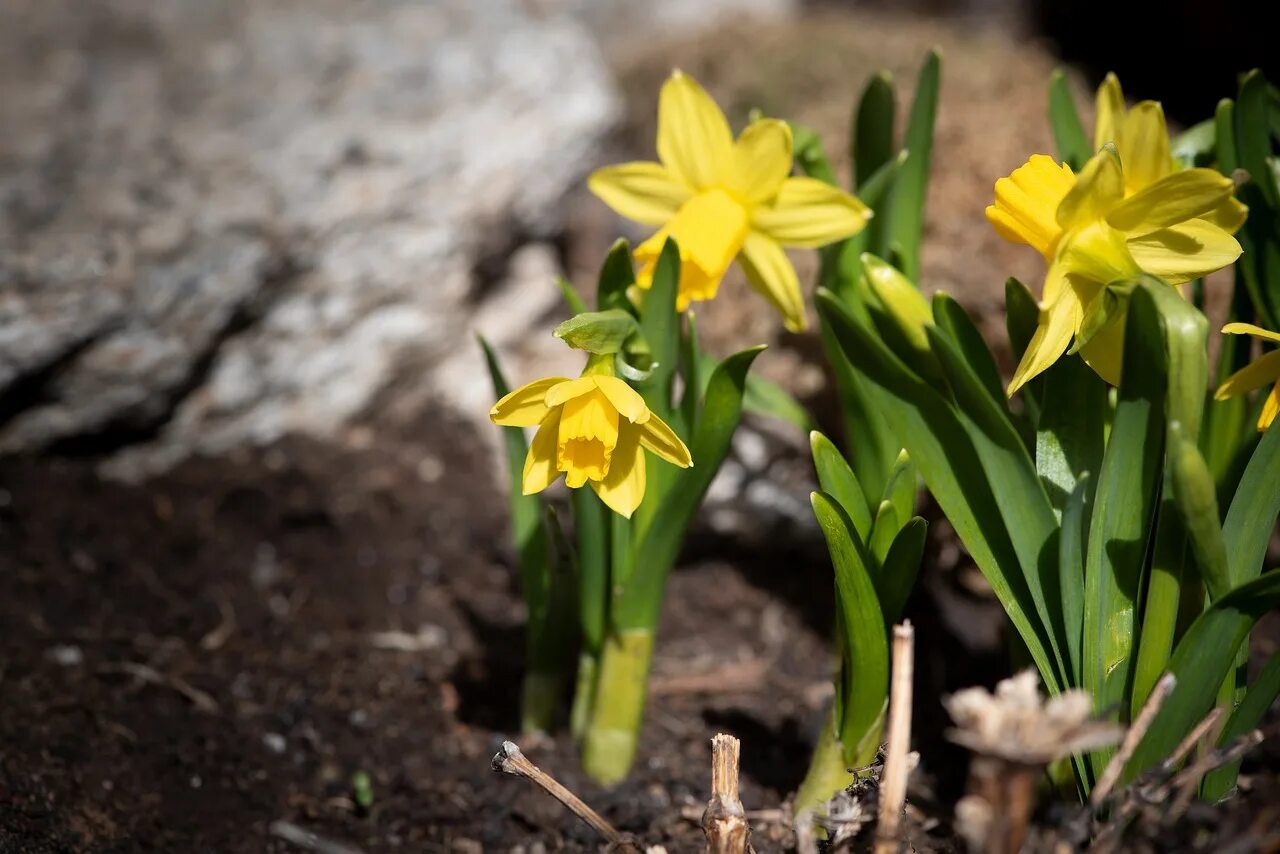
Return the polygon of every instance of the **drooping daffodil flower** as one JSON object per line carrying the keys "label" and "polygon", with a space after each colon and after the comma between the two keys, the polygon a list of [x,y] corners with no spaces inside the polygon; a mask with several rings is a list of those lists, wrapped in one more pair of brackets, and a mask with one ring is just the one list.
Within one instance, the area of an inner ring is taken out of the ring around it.
{"label": "drooping daffodil flower", "polygon": [[[1280,411],[1280,350],[1272,350],[1230,376],[1216,391],[1215,398],[1219,400],[1246,393],[1271,383],[1272,388],[1265,401],[1256,428],[1261,432],[1267,429]],[[1224,326],[1221,332],[1229,334],[1246,334],[1272,342],[1280,342],[1280,334],[1244,322],[1233,322]]]}
{"label": "drooping daffodil flower", "polygon": [[725,115],[693,77],[676,70],[664,84],[659,97],[657,144],[658,162],[632,162],[600,169],[589,178],[589,189],[621,215],[646,225],[660,229],[635,249],[640,288],[650,287],[656,262],[668,237],[674,237],[680,249],[681,265],[677,309],[684,310],[691,301],[712,300],[733,260],[739,260],[750,284],[780,311],[788,328],[799,331],[807,324],[798,277],[782,246],[815,248],[853,236],[865,226],[872,212],[853,195],[810,177],[792,177],[792,135],[786,122],[767,118],[755,120],[734,140]]}
{"label": "drooping daffodil flower", "polygon": [[516,427],[539,427],[527,452],[521,488],[525,496],[545,490],[563,474],[569,487],[578,489],[588,482],[605,504],[628,519],[643,500],[646,486],[645,449],[684,469],[693,464],[688,448],[675,432],[647,407],[642,397],[622,379],[590,369],[580,378],[551,377],[536,380],[504,396],[493,407],[489,416],[496,425]]}
{"label": "drooping daffodil flower", "polygon": [[[995,203],[986,208],[986,216],[1001,236],[1013,242],[1027,244],[1042,253],[1048,265],[1040,305],[1039,323],[1008,388],[1010,395],[1055,362],[1081,330],[1087,311],[1108,283],[1146,272],[1177,286],[1233,263],[1242,250],[1230,232],[1205,217],[1232,197],[1233,181],[1211,169],[1196,168],[1172,172],[1126,196],[1126,170],[1115,145],[1109,142],[1085,164],[1078,175],[1046,155],[1035,155],[1010,175],[995,182]],[[1107,382],[1118,385],[1123,351],[1123,311],[1096,330],[1088,340],[1077,342],[1083,359]]]}
{"label": "drooping daffodil flower", "polygon": [[[1109,73],[1096,91],[1094,149],[1099,150],[1108,143],[1114,144],[1124,169],[1126,198],[1133,196],[1185,167],[1172,154],[1167,126],[1161,103],[1145,99],[1127,110],[1119,80],[1114,73]],[[1242,226],[1249,208],[1230,195],[1217,206],[1199,217],[1233,234]]]}

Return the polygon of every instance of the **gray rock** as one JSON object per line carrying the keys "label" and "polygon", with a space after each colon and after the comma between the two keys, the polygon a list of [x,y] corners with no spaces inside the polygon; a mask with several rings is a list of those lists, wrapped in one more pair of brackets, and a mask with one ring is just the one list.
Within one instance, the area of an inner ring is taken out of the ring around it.
{"label": "gray rock", "polygon": [[0,36],[0,277],[0,451],[28,451],[82,441],[99,450],[126,449],[112,464],[117,474],[140,475],[199,451],[215,453],[297,432],[331,438],[396,380],[439,381],[430,368],[468,346],[477,263],[519,235],[554,234],[557,202],[591,166],[619,104],[591,38],[567,10],[537,10],[517,0],[381,0],[357,5],[335,0],[206,3],[201,0],[54,0],[16,4]]}

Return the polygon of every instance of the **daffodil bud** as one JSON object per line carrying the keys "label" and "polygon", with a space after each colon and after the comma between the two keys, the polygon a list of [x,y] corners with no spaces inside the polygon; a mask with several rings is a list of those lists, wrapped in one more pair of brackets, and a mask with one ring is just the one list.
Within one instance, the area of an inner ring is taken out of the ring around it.
{"label": "daffodil bud", "polygon": [[872,293],[903,335],[909,347],[922,354],[928,354],[930,350],[926,328],[933,325],[933,316],[928,302],[915,286],[897,269],[883,260],[869,253],[861,255],[865,279]]}

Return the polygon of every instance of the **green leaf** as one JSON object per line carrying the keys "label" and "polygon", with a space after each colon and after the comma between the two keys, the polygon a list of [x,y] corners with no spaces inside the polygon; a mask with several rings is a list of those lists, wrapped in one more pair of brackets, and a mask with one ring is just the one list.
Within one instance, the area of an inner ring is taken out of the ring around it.
{"label": "green leaf", "polygon": [[797,165],[805,174],[832,185],[837,185],[835,173],[825,152],[820,136],[811,128],[794,122],[789,122],[793,138],[793,157]]}
{"label": "green leaf", "polygon": [[1085,575],[1085,557],[1092,498],[1092,474],[1084,473],[1077,482],[1068,501],[1063,509],[1059,548],[1059,586],[1066,637],[1066,656],[1069,661],[1069,686],[1082,687],[1082,666],[1081,646],[1084,617]]}
{"label": "green leaf", "polygon": [[656,264],[651,286],[646,292],[640,320],[641,332],[648,343],[654,364],[652,376],[646,381],[637,385],[650,409],[666,420],[671,417],[673,382],[678,361],[680,319],[676,309],[681,263],[678,246],[673,238],[668,238]]}
{"label": "green leaf", "polygon": [[923,557],[928,525],[922,517],[911,517],[900,529],[889,548],[880,568],[877,588],[885,623],[891,626],[899,621],[916,582]]}
{"label": "green leaf", "polygon": [[902,520],[910,519],[914,512],[916,495],[918,487],[917,480],[918,473],[907,452],[902,449],[890,470],[881,500],[888,501],[895,509],[898,518]]}
{"label": "green leaf", "polygon": [[610,309],[605,311],[582,313],[560,323],[552,333],[570,347],[596,354],[614,354],[621,350],[625,342],[640,330],[635,319],[630,313],[620,309]]}
{"label": "green leaf", "polygon": [[1051,77],[1049,87],[1049,122],[1060,159],[1078,172],[1092,155],[1092,146],[1085,132],[1075,106],[1067,79],[1060,69],[1055,69]]}
{"label": "green leaf", "polygon": [[889,227],[886,235],[889,247],[898,247],[901,255],[901,269],[908,279],[918,282],[920,270],[919,256],[931,160],[932,145],[940,82],[940,52],[933,50],[928,54],[918,77],[915,95],[904,139],[904,147],[911,155],[899,172],[886,210]]}
{"label": "green leaf", "polygon": [[1255,578],[1261,570],[1280,510],[1280,490],[1275,487],[1280,481],[1280,429],[1270,429],[1264,433],[1245,470],[1223,523],[1222,535],[1227,553],[1231,584],[1237,586]]}
{"label": "green leaf", "polygon": [[660,609],[666,578],[676,558],[685,533],[717,471],[728,453],[732,436],[740,420],[747,374],[752,362],[764,348],[756,347],[733,354],[716,367],[708,384],[697,426],[689,444],[694,466],[681,471],[644,530],[639,532],[638,545],[631,557],[632,566],[644,568],[642,572],[628,574],[628,582],[615,595],[614,625],[620,628],[651,628],[655,626]]}
{"label": "green leaf", "polygon": [[602,649],[608,622],[610,548],[610,512],[591,488],[569,490],[574,519],[579,587],[579,603],[578,610],[584,647],[595,655]]}
{"label": "green leaf", "polygon": [[932,494],[978,565],[1023,640],[1052,694],[1062,689],[1054,659],[1050,652],[1018,558],[998,504],[1010,501],[1001,490],[999,502],[968,433],[949,403],[929,384],[910,371],[876,334],[849,314],[832,293],[820,290],[817,297],[818,310],[834,337],[873,393],[875,404],[891,426],[892,434],[909,452]]}
{"label": "green leaf", "polygon": [[[813,422],[804,406],[782,387],[756,374],[750,374],[747,378],[744,401],[744,409],[754,414],[767,416],[779,419],[807,432],[813,429]],[[708,377],[716,362],[714,357],[706,353],[700,353],[700,367],[703,375]]]}
{"label": "green leaf", "polygon": [[1240,167],[1246,170],[1266,201],[1266,205],[1273,210],[1280,206],[1280,191],[1276,184],[1276,178],[1268,162],[1271,153],[1271,139],[1269,117],[1271,107],[1267,89],[1267,82],[1259,70],[1255,69],[1245,75],[1241,83],[1235,107],[1236,131],[1236,146]]}
{"label": "green leaf", "polygon": [[1135,633],[1138,625],[1135,611],[1141,587],[1163,460],[1163,421],[1168,365],[1163,332],[1154,301],[1144,288],[1132,294],[1126,325],[1123,364],[1130,369],[1123,373],[1118,405],[1100,471],[1087,551],[1082,680],[1099,709],[1128,703]]}
{"label": "green leaf", "polygon": [[1175,675],[1176,685],[1126,767],[1125,778],[1131,779],[1166,758],[1191,729],[1206,715],[1214,703],[1217,690],[1234,665],[1237,651],[1260,616],[1280,605],[1280,571],[1272,571],[1239,586],[1210,606],[1192,625],[1178,644],[1168,670]]}
{"label": "green leaf", "polygon": [[[884,560],[892,543],[906,521],[899,517],[893,504],[888,501],[882,501],[878,506],[867,545],[874,566],[878,567]],[[874,575],[878,577],[879,573],[875,571]]]}
{"label": "green leaf", "polygon": [[627,290],[636,282],[629,244],[625,239],[619,239],[611,247],[600,270],[597,286],[596,306],[597,310],[619,309],[634,312],[634,308],[627,297]]}
{"label": "green leaf", "polygon": [[948,339],[933,327],[929,331],[934,354],[945,375],[954,398],[961,423],[969,435],[981,466],[998,500],[997,507],[1018,557],[1018,561],[1040,625],[1047,636],[1049,649],[1057,666],[1058,684],[1065,682],[1066,660],[1062,651],[1065,647],[1065,631],[1058,593],[1060,586],[1058,575],[1058,522],[1026,447],[1011,420],[1003,397],[994,401],[969,364]]}
{"label": "green leaf", "polygon": [[1171,449],[1174,499],[1184,527],[1187,532],[1197,568],[1211,598],[1217,600],[1232,587],[1226,547],[1223,537],[1216,495],[1216,485],[1204,459],[1195,443],[1180,437]]}
{"label": "green leaf", "polygon": [[857,745],[869,728],[877,722],[888,691],[888,655],[887,632],[865,555],[853,538],[851,524],[835,499],[824,493],[816,492],[811,495],[812,506],[827,543],[834,569],[843,645],[842,653],[840,704],[836,716],[839,739],[846,752],[846,761],[851,762]]}
{"label": "green leaf", "polygon": [[[1224,746],[1258,727],[1270,709],[1280,691],[1280,653],[1272,655],[1249,688],[1243,700],[1229,717],[1218,739],[1219,746]],[[1235,784],[1241,761],[1237,759],[1210,772],[1203,780],[1200,796],[1211,802],[1215,802],[1225,796]]]}
{"label": "green leaf", "polygon": [[850,363],[825,318],[820,318],[820,337],[827,362],[833,373],[841,407],[842,425],[846,445],[857,449],[850,462],[864,494],[876,495],[882,493],[887,482],[888,471],[901,446],[894,438],[883,415],[868,388]]}
{"label": "green leaf", "polygon": [[895,94],[891,75],[886,71],[880,71],[870,77],[858,104],[851,132],[851,161],[854,165],[854,189],[861,189],[870,177],[892,160],[894,146]]}
{"label": "green leaf", "polygon": [[1103,456],[1108,387],[1081,358],[1068,356],[1060,359],[1041,375],[1038,390],[1043,401],[1037,426],[1035,459],[1037,470],[1056,513],[1060,515],[1069,498],[1085,475],[1098,472]]}
{"label": "green leaf", "polygon": [[810,435],[811,452],[821,490],[835,499],[849,517],[859,540],[864,543],[870,538],[872,526],[869,504],[851,468],[845,458],[828,438],[818,431],[812,431]]}
{"label": "green leaf", "polygon": [[936,325],[958,351],[974,373],[982,386],[1001,409],[1007,409],[1007,402],[995,360],[980,333],[965,310],[948,294],[940,291],[933,296],[932,313]]}

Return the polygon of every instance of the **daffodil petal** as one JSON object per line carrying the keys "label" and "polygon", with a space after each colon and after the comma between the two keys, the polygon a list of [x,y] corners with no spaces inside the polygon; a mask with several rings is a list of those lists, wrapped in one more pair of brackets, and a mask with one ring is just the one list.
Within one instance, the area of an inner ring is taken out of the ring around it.
{"label": "daffodil petal", "polygon": [[608,472],[603,479],[590,482],[592,487],[603,502],[615,512],[629,519],[643,500],[646,488],[646,461],[640,443],[639,427],[623,427]]}
{"label": "daffodil petal", "polygon": [[1100,149],[1107,143],[1116,143],[1125,114],[1124,98],[1119,80],[1114,73],[1108,73],[1102,84],[1097,89],[1095,100],[1095,127],[1094,150]]}
{"label": "daffodil petal", "polygon": [[558,479],[560,472],[557,466],[557,453],[560,418],[560,410],[554,409],[548,414],[536,433],[527,453],[522,478],[522,494],[529,495],[542,491]]}
{"label": "daffodil petal", "polygon": [[817,248],[849,237],[861,231],[872,215],[871,210],[853,195],[819,180],[807,177],[792,177],[784,180],[772,204],[756,205],[751,212],[751,226],[778,242],[790,246]]}
{"label": "daffodil petal", "polygon": [[645,448],[671,463],[686,469],[692,465],[692,459],[688,448],[671,427],[654,414],[647,422],[635,425],[640,444]]}
{"label": "daffodil petal", "polygon": [[733,157],[726,179],[726,184],[750,203],[767,201],[777,194],[792,168],[792,136],[789,125],[777,119],[760,119],[748,126],[734,144]]}
{"label": "daffodil petal", "polygon": [[1160,180],[1174,171],[1165,116],[1159,103],[1149,100],[1138,103],[1125,115],[1121,133],[1116,141],[1127,189],[1136,192]]}
{"label": "daffodil petal", "polygon": [[1232,196],[1199,217],[1234,235],[1245,222],[1248,215],[1248,207]]}
{"label": "daffodil petal", "polygon": [[1280,379],[1280,349],[1267,353],[1230,376],[1215,392],[1215,399],[1220,400],[1249,392]]}
{"label": "daffodil petal", "polygon": [[1106,145],[1086,163],[1077,177],[1075,184],[1062,200],[1057,209],[1055,218],[1060,228],[1069,229],[1101,219],[1124,198],[1124,181],[1121,165],[1114,147]]}
{"label": "daffodil petal", "polygon": [[1280,411],[1280,384],[1273,387],[1265,402],[1257,423],[1258,430],[1263,431],[1267,430],[1277,415]]}
{"label": "daffodil petal", "polygon": [[1232,264],[1242,252],[1240,245],[1229,233],[1201,219],[1193,219],[1178,225],[1160,229],[1128,240],[1127,245],[1130,254],[1139,267],[1151,274],[1162,277],[1171,284],[1181,284]]}
{"label": "daffodil petal", "polygon": [[593,391],[598,387],[593,377],[587,376],[573,379],[565,379],[549,388],[546,393],[545,402],[547,406],[553,408],[561,406],[571,399]]}
{"label": "daffodil petal", "polygon": [[739,259],[750,285],[770,302],[783,316],[786,327],[792,331],[800,331],[806,328],[806,320],[803,299],[798,278],[793,266],[780,245],[770,237],[753,230],[746,236]]}
{"label": "daffodil petal", "polygon": [[627,218],[646,225],[662,225],[674,216],[678,210],[692,195],[692,189],[677,180],[662,164],[647,162],[632,162],[599,169],[590,176],[588,183],[590,190],[616,212]]}
{"label": "daffodil petal", "polygon": [[1051,366],[1066,350],[1081,318],[1081,307],[1071,291],[1063,291],[1056,303],[1041,311],[1040,322],[1008,387],[1007,394],[1011,396],[1030,380]]}
{"label": "daffodil petal", "polygon": [[1274,332],[1252,324],[1243,322],[1232,322],[1223,326],[1221,332],[1228,334],[1245,334],[1276,342],[1280,342],[1280,333]]}
{"label": "daffodil petal", "polygon": [[651,413],[640,394],[620,378],[604,375],[595,375],[594,380],[601,391],[622,417],[635,424],[643,424],[651,418]]}
{"label": "daffodil petal", "polygon": [[549,377],[534,381],[507,394],[492,407],[489,418],[499,426],[530,427],[540,424],[547,415],[549,408],[545,401],[549,389],[569,380],[562,377]]}
{"label": "daffodil petal", "polygon": [[666,81],[660,93],[658,122],[657,149],[660,160],[677,180],[697,190],[708,188],[718,182],[732,154],[733,140],[726,118],[715,102],[693,78],[677,70]]}
{"label": "daffodil petal", "polygon": [[1127,315],[1127,307],[1113,320],[1101,328],[1079,349],[1079,354],[1090,368],[1106,382],[1117,387],[1121,380],[1123,364],[1123,346]]}
{"label": "daffodil petal", "polygon": [[1232,180],[1214,170],[1203,168],[1193,168],[1174,173],[1155,182],[1113,208],[1106,216],[1107,222],[1114,227],[1131,235],[1137,235],[1182,223],[1210,212],[1229,198],[1233,189]]}
{"label": "daffodil petal", "polygon": [[1069,167],[1059,164],[1047,155],[1032,155],[1025,164],[995,183],[995,202],[986,208],[986,217],[1002,237],[1011,242],[1027,244],[1048,257],[1061,231],[1054,216],[1058,206],[1074,184],[1075,178]]}

